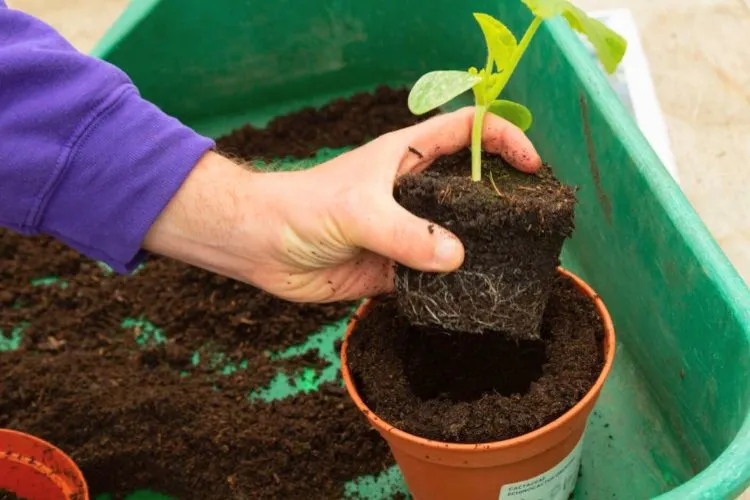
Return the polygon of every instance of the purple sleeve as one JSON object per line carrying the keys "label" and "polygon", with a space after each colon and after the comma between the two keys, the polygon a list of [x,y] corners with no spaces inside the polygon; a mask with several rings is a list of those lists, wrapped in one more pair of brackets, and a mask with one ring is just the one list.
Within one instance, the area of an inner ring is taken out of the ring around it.
{"label": "purple sleeve", "polygon": [[142,98],[128,77],[113,65],[78,52],[48,25],[24,13],[9,8],[0,0],[0,225],[25,234],[48,234],[91,258],[103,261],[120,273],[129,272],[143,259],[142,242],[150,227],[202,155],[214,145],[213,140],[199,135]]}

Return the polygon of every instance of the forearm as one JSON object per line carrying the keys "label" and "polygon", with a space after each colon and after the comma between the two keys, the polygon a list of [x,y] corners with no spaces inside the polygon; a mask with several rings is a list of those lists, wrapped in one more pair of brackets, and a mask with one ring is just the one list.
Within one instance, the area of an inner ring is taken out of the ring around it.
{"label": "forearm", "polygon": [[[237,233],[251,229],[272,214],[263,214],[265,196],[262,189],[255,188],[265,174],[253,172],[214,152],[208,152],[200,160],[167,206],[160,214],[146,236],[142,247],[150,252],[166,256],[225,275],[230,275],[241,258],[226,254],[226,249],[232,245]],[[250,197],[254,203],[246,203]]]}
{"label": "forearm", "polygon": [[129,78],[116,67],[78,52],[49,26],[23,13],[6,8],[0,0],[0,225],[27,234],[44,233],[55,237],[91,258],[103,260],[120,272],[131,270],[141,256],[141,245],[149,229],[198,161],[213,144],[212,140],[200,136],[140,97]]}

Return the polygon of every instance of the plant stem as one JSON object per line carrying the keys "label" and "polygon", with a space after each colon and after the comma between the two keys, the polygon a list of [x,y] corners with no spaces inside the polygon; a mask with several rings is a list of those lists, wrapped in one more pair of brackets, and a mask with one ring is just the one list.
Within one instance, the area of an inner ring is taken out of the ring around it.
{"label": "plant stem", "polygon": [[482,144],[482,135],[484,118],[487,111],[487,107],[482,105],[477,105],[475,108],[475,112],[472,129],[471,145],[472,159],[472,180],[476,182],[481,181],[481,166],[482,152],[481,148]]}
{"label": "plant stem", "polygon": [[488,54],[485,69],[485,76],[489,76],[492,72],[493,66],[493,61],[491,53],[490,54],[488,50]]}
{"label": "plant stem", "polygon": [[515,68],[525,51],[528,47],[533,37],[543,21],[543,17],[535,16],[523,37],[516,50],[509,71],[511,74],[515,69]]}
{"label": "plant stem", "polygon": [[504,87],[515,70],[517,65],[528,47],[533,37],[543,21],[543,17],[535,16],[513,54],[510,65],[502,73],[495,87],[493,87],[491,95],[497,96],[501,93]]}

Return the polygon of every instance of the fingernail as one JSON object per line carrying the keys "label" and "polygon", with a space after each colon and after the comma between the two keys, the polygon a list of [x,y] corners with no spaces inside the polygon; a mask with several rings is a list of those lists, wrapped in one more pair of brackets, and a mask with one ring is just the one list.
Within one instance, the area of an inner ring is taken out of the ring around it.
{"label": "fingernail", "polygon": [[441,270],[452,270],[456,268],[460,265],[462,258],[462,254],[460,242],[453,236],[445,235],[438,239],[435,251],[435,265]]}

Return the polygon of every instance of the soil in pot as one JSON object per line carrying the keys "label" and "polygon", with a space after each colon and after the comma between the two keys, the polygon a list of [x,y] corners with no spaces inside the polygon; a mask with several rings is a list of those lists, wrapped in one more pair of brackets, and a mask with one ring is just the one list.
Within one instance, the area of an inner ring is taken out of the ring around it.
{"label": "soil in pot", "polygon": [[[0,342],[15,347],[14,330],[23,327],[18,350],[0,353],[0,426],[24,431],[55,443],[80,465],[94,496],[109,492],[122,499],[130,491],[146,487],[189,499],[289,498],[342,498],[346,482],[365,474],[377,474],[394,464],[386,443],[366,423],[346,395],[339,379],[322,385],[319,391],[272,402],[246,401],[249,390],[267,384],[282,367],[289,375],[303,368],[315,369],[327,364],[312,352],[287,360],[272,360],[265,355],[301,343],[321,326],[349,316],[353,303],[310,305],[285,302],[247,286],[167,259],[153,258],[131,277],[117,276],[47,237],[28,238],[0,229]],[[219,140],[219,148],[248,160],[313,155],[319,148],[336,148],[364,141],[418,121],[406,109],[406,91],[383,89],[346,100],[337,100],[319,110],[307,109],[276,120],[264,131],[247,126]],[[224,353],[223,362],[236,368],[225,375],[210,367],[211,353]],[[202,353],[196,365],[194,351]]]}
{"label": "soil in pot", "polygon": [[0,489],[0,500],[26,500],[26,499],[19,497],[14,493],[3,489]]}
{"label": "soil in pot", "polygon": [[563,242],[572,232],[574,225],[575,192],[573,188],[560,182],[547,165],[534,175],[519,172],[506,164],[500,156],[483,153],[483,181],[472,182],[470,151],[466,149],[456,154],[440,158],[424,173],[401,177],[395,188],[394,197],[403,207],[419,216],[442,225],[458,236],[465,248],[465,259],[461,268],[455,273],[425,273],[399,265],[396,272],[398,305],[401,312],[414,325],[439,327],[457,332],[479,333],[489,331],[499,332],[520,339],[538,339],[545,306],[555,277]]}
{"label": "soil in pot", "polygon": [[555,420],[575,405],[593,386],[604,365],[602,346],[604,331],[596,308],[564,276],[553,279],[551,296],[544,313],[540,339],[516,340],[493,334],[463,335],[436,328],[412,326],[398,311],[394,297],[377,299],[368,314],[358,320],[358,328],[351,334],[347,354],[352,377],[365,404],[387,423],[416,436],[451,443],[483,443],[504,440],[526,434]]}

